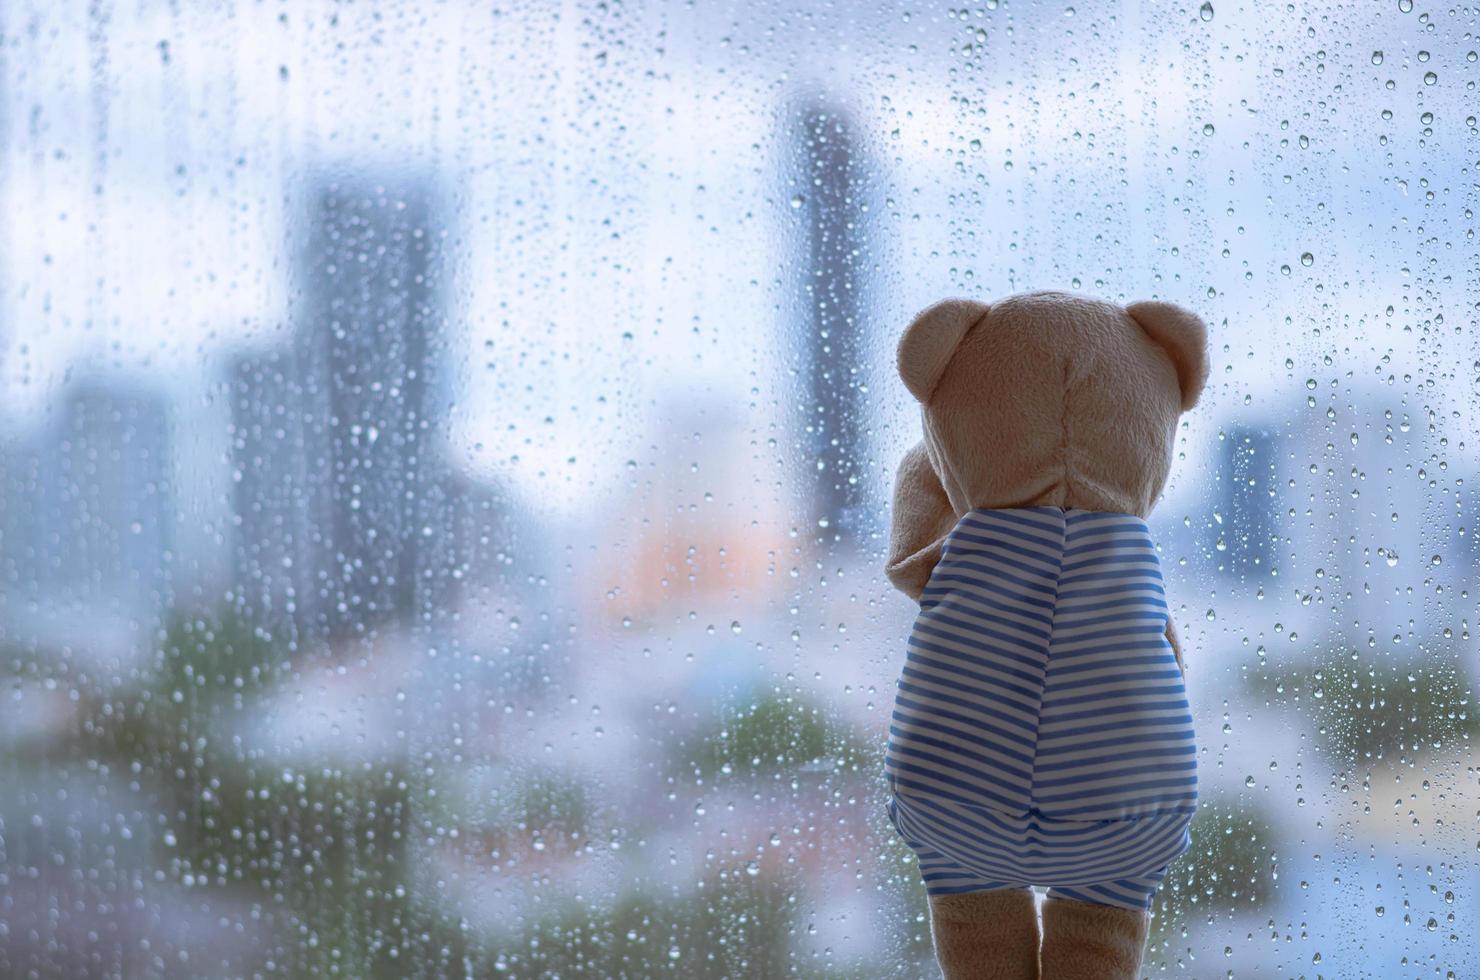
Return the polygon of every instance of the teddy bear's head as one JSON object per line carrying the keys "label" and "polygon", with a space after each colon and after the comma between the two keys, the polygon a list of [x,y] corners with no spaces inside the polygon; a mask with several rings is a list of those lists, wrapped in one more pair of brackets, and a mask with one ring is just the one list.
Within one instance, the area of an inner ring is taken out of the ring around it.
{"label": "teddy bear's head", "polygon": [[1194,314],[1166,302],[1136,302],[1126,307],[1061,291],[1020,293],[990,304],[956,299],[940,302],[921,313],[904,332],[898,347],[898,368],[905,385],[920,403],[929,458],[954,509],[1056,506],[1147,515],[1165,486],[1171,463],[1178,417],[1195,404],[1208,378],[1207,330]]}

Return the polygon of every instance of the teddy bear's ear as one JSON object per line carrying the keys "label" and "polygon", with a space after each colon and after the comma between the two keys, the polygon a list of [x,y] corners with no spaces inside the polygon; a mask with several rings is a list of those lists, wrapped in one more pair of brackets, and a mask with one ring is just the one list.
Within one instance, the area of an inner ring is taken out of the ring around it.
{"label": "teddy bear's ear", "polygon": [[1206,325],[1197,315],[1174,304],[1158,301],[1139,301],[1126,306],[1126,312],[1150,337],[1170,355],[1178,377],[1183,412],[1191,409],[1197,402],[1205,386],[1209,373]]}
{"label": "teddy bear's ear", "polygon": [[898,343],[897,360],[900,375],[909,391],[923,404],[927,400],[942,376],[953,353],[970,328],[982,319],[989,310],[987,305],[970,300],[946,299],[933,305],[917,315],[903,333]]}

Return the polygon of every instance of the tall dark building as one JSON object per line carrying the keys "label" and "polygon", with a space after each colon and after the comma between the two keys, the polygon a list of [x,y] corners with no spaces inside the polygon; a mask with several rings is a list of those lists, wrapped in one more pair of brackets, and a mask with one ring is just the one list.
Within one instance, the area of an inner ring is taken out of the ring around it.
{"label": "tall dark building", "polygon": [[335,627],[386,614],[403,614],[412,608],[422,522],[417,518],[430,485],[429,464],[447,424],[441,358],[445,321],[442,227],[430,182],[414,180],[387,184],[367,180],[323,182],[311,198],[302,259],[303,285],[298,356],[302,358],[306,440],[322,452],[322,477],[328,483],[317,518],[328,540],[322,571],[330,600],[324,609]]}
{"label": "tall dark building", "polygon": [[321,180],[311,185],[298,234],[296,327],[288,349],[241,357],[230,367],[238,533],[238,577],[244,596],[262,613],[291,613],[293,621],[333,634],[408,615],[418,603],[416,583],[446,556],[436,554],[449,521],[432,517],[446,507],[446,468],[440,449],[448,420],[448,395],[443,366],[446,330],[443,222],[430,180],[357,177]]}
{"label": "tall dark building", "polygon": [[824,539],[849,538],[859,526],[867,481],[867,419],[861,386],[868,324],[865,316],[870,254],[867,230],[869,171],[845,111],[817,100],[799,106],[789,117],[796,123],[797,141],[789,168],[791,204],[801,211],[802,231],[795,304],[795,345],[805,413],[799,424],[804,467],[815,474],[812,514]]}

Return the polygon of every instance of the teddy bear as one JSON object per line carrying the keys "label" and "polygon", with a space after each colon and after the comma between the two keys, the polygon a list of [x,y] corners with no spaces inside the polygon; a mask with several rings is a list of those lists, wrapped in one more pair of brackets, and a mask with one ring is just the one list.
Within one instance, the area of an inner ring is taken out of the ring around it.
{"label": "teddy bear", "polygon": [[[1139,976],[1154,896],[1170,865],[1191,846],[1189,827],[1197,806],[1197,747],[1179,642],[1172,626],[1157,550],[1145,520],[1169,478],[1179,417],[1196,404],[1208,378],[1207,328],[1196,315],[1170,302],[1146,301],[1120,305],[1072,293],[1036,290],[990,302],[948,298],[921,312],[902,333],[896,353],[900,378],[920,407],[924,439],[906,452],[896,472],[886,570],[890,583],[919,603],[895,693],[884,760],[888,819],[915,855],[927,894],[935,953],[946,980],[1115,980]],[[1046,889],[1041,920],[1032,885]]]}

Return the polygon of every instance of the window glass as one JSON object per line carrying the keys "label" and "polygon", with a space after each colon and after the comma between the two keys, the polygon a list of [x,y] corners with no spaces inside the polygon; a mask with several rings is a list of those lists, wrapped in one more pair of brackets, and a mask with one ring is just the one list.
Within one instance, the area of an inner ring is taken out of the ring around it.
{"label": "window glass", "polygon": [[0,974],[8,976],[917,976],[934,968],[924,886],[883,810],[882,746],[914,606],[882,576],[894,467],[921,435],[918,409],[894,373],[894,342],[915,311],[949,294],[988,299],[1038,287],[1183,304],[1210,324],[1212,379],[1178,431],[1171,482],[1153,514],[1198,729],[1201,801],[1191,846],[1159,892],[1145,965],[1152,975],[1470,975],[1480,964],[1464,926],[1476,919],[1476,508],[1476,12],[1417,0],[1278,4],[764,4],[214,3],[11,0],[0,12],[0,786]]}

